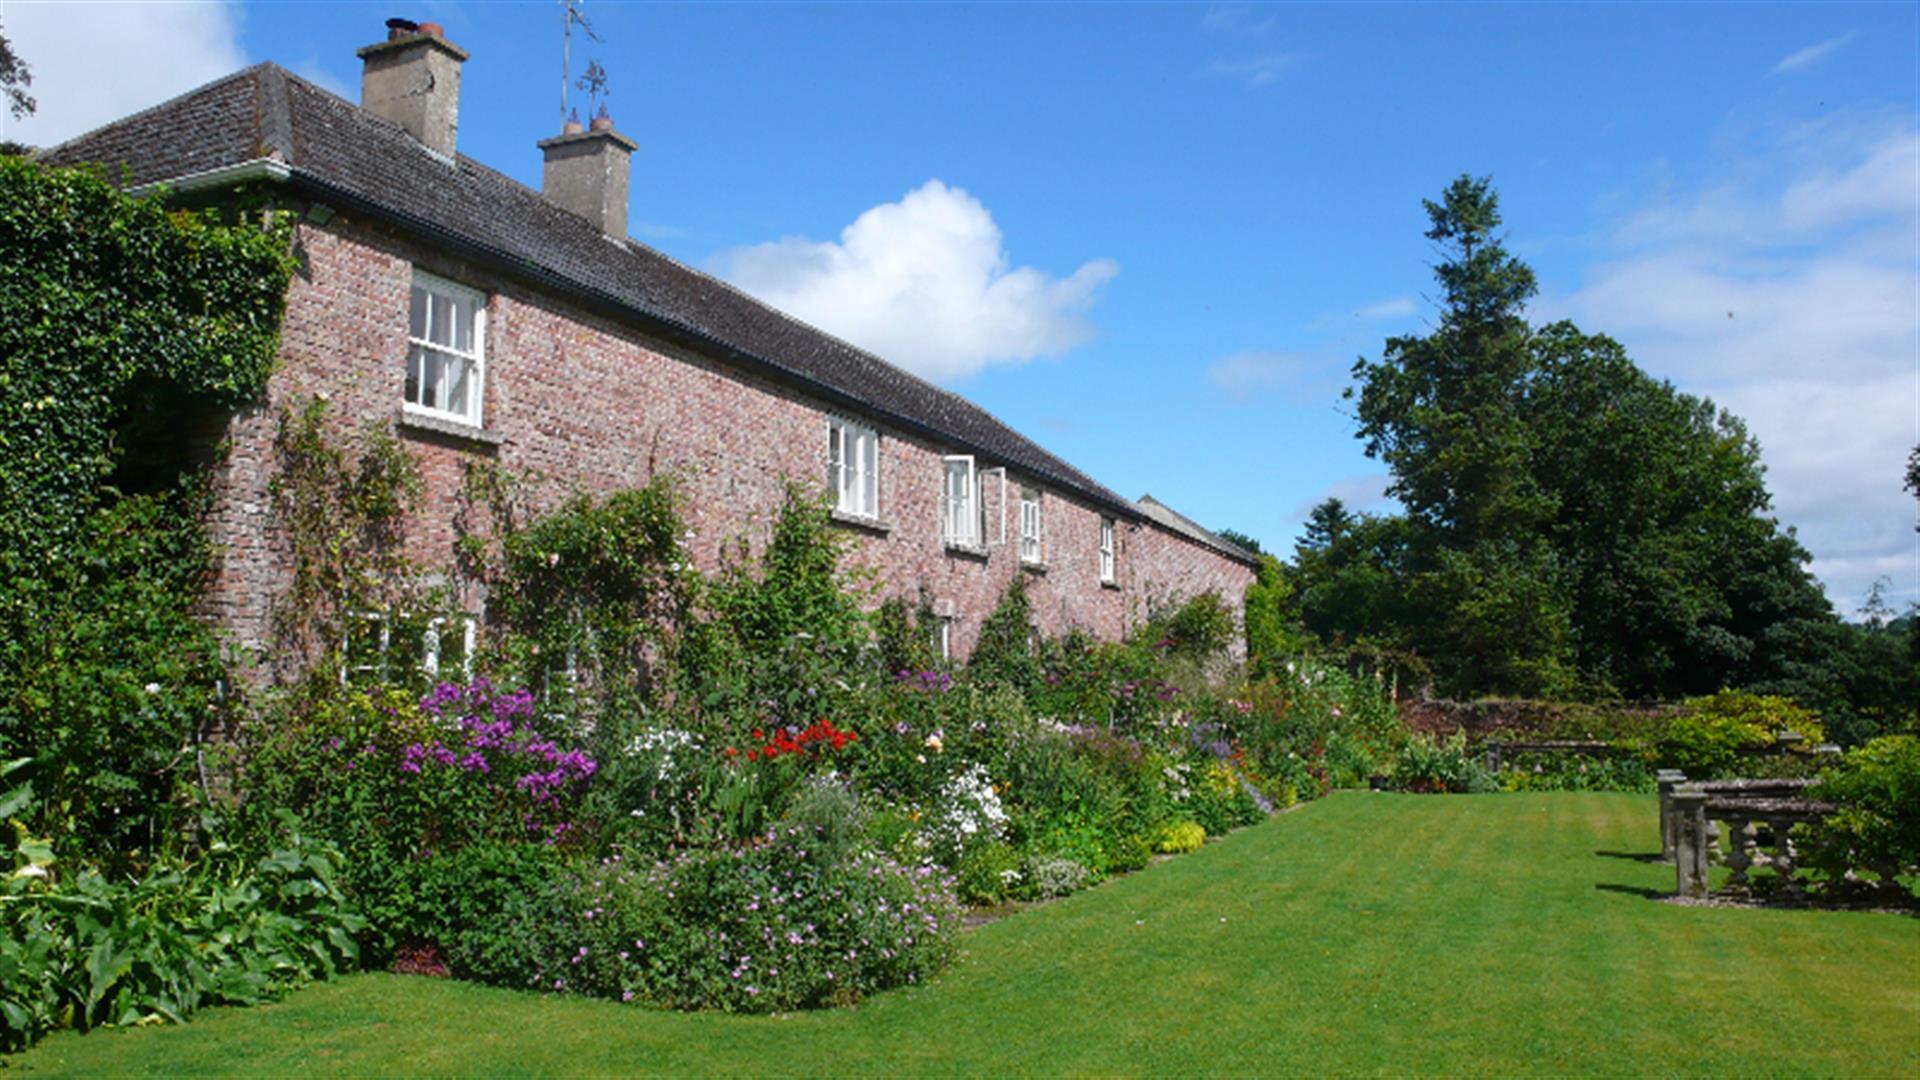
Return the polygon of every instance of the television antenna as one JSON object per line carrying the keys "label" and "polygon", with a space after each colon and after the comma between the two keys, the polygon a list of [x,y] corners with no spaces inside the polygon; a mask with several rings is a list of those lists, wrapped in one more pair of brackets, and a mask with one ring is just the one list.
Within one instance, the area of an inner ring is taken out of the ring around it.
{"label": "television antenna", "polygon": [[[585,0],[557,0],[563,9],[563,64],[560,103],[560,114],[563,125],[569,118],[568,90],[572,81],[571,70],[571,39],[574,26],[578,25],[587,38],[597,43],[602,41],[581,10]],[[587,89],[587,81],[592,78],[594,93],[604,92],[605,72],[594,62],[582,82],[582,88]]]}

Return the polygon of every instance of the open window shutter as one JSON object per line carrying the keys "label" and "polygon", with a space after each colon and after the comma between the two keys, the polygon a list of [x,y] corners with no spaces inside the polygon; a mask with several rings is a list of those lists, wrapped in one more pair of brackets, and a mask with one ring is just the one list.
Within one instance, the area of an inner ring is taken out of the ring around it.
{"label": "open window shutter", "polygon": [[829,467],[828,486],[833,495],[836,507],[844,508],[846,504],[844,429],[839,424],[829,423]]}
{"label": "open window shutter", "polygon": [[878,435],[873,432],[867,432],[862,434],[862,493],[861,512],[871,516],[878,517],[878,460],[877,453]]}

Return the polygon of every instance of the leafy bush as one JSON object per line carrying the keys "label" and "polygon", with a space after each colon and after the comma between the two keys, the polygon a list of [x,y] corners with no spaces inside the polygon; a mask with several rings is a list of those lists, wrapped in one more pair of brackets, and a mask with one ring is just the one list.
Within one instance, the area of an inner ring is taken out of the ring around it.
{"label": "leafy bush", "polygon": [[494,660],[555,707],[574,714],[582,729],[643,708],[649,696],[650,659],[664,651],[675,628],[683,624],[697,579],[681,544],[685,533],[678,492],[663,476],[640,488],[615,492],[598,501],[582,495],[524,528],[505,530],[497,563],[487,571]]}
{"label": "leafy bush", "polygon": [[1825,734],[1817,718],[1788,699],[1725,689],[1717,694],[1686,700],[1663,733],[1654,738],[1643,753],[1651,766],[1680,769],[1696,779],[1730,775],[1736,771],[1743,750],[1761,749],[1774,744],[1776,732],[1789,731],[1802,735],[1807,746],[1824,742]]}
{"label": "leafy bush", "polygon": [[1024,874],[1021,857],[1014,848],[996,839],[970,845],[959,859],[955,868],[956,891],[960,900],[968,904],[981,905],[996,903],[1019,891]]}
{"label": "leafy bush", "polygon": [[744,539],[727,550],[722,570],[702,587],[694,618],[683,629],[684,638],[672,676],[676,692],[705,727],[725,739],[742,742],[750,730],[804,729],[821,719],[859,716],[863,697],[877,684],[878,672],[868,620],[860,605],[869,588],[863,575],[841,568],[848,537],[832,525],[826,502],[791,484],[760,559],[750,559]]}
{"label": "leafy bush", "polygon": [[1092,873],[1087,867],[1071,859],[1058,856],[1041,855],[1028,858],[1022,872],[1020,894],[1033,899],[1048,899],[1067,895],[1087,887],[1092,882]]}
{"label": "leafy bush", "polygon": [[841,862],[830,860],[819,845],[820,833],[791,825],[749,846],[688,851],[665,863],[640,868],[617,857],[585,868],[569,886],[577,904],[562,938],[567,946],[538,972],[544,987],[675,1008],[762,1012],[851,1003],[882,989],[922,981],[947,965],[956,951],[960,912],[949,880],[931,867],[910,868],[868,851]]}
{"label": "leafy bush", "polygon": [[1220,740],[1214,748],[1219,755],[1237,747],[1243,754],[1247,770],[1275,802],[1290,792],[1295,799],[1317,797],[1332,787],[1364,786],[1370,776],[1384,772],[1407,737],[1393,703],[1378,680],[1305,657],[1279,664],[1275,676],[1250,684],[1240,695],[1221,700],[1207,719],[1209,734]]}
{"label": "leafy bush", "polygon": [[196,721],[211,716],[222,674],[215,637],[190,618],[208,560],[194,476],[203,462],[182,447],[181,428],[255,399],[270,374],[292,261],[287,217],[177,212],[161,197],[130,199],[94,170],[47,169],[17,157],[0,160],[0,355],[0,713],[0,759],[35,758],[40,795],[32,826],[55,837],[62,856],[108,858],[131,872],[163,848],[178,823],[181,750],[198,736]]}
{"label": "leafy bush", "polygon": [[930,594],[923,590],[916,604],[910,605],[900,597],[890,597],[875,610],[872,617],[873,629],[881,670],[896,675],[934,670],[940,660],[935,654],[935,620]]}
{"label": "leafy bush", "polygon": [[1420,793],[1486,793],[1500,790],[1499,783],[1476,757],[1467,751],[1464,734],[1457,733],[1451,738],[1440,740],[1427,735],[1414,735],[1402,750],[1389,779],[1396,790]]}
{"label": "leafy bush", "polygon": [[1197,768],[1198,782],[1193,784],[1183,808],[1208,835],[1222,835],[1234,829],[1260,821],[1265,815],[1243,783],[1240,771],[1225,760],[1206,760]]}
{"label": "leafy bush", "polygon": [[1191,658],[1209,657],[1225,651],[1239,634],[1234,615],[1217,591],[1210,590],[1190,597],[1150,620],[1147,636],[1155,638],[1154,644],[1176,656]]}
{"label": "leafy bush", "polygon": [[1653,770],[1637,757],[1620,754],[1597,756],[1540,753],[1520,755],[1512,760],[1503,760],[1503,767],[1497,778],[1502,789],[1508,791],[1610,791],[1652,793],[1657,787]]}
{"label": "leafy bush", "polygon": [[556,925],[572,900],[558,889],[567,878],[572,859],[552,845],[484,840],[421,860],[410,872],[413,909],[406,921],[407,939],[396,949],[435,957],[453,976],[496,985],[526,988],[532,986],[540,964],[556,950]]}
{"label": "leafy bush", "polygon": [[[295,833],[285,846],[250,864],[224,845],[198,864],[156,864],[135,880],[116,881],[88,868],[66,877],[45,841],[30,841],[15,822],[16,835],[7,845],[9,875],[0,885],[0,1051],[20,1050],[52,1028],[182,1022],[193,1010],[213,1004],[257,1004],[297,985],[353,967],[359,959],[354,936],[365,924],[349,907],[336,883],[341,858],[335,849]],[[0,812],[22,811],[28,796],[18,787],[0,801]]]}
{"label": "leafy bush", "polygon": [[1920,865],[1920,738],[1909,735],[1879,737],[1847,753],[1841,767],[1831,772],[1813,792],[1814,797],[1835,803],[1838,810],[1814,829],[1813,861],[1837,876],[1853,866],[1866,866],[1887,883]]}
{"label": "leafy bush", "polygon": [[1204,843],[1207,836],[1207,830],[1197,823],[1184,821],[1170,824],[1162,828],[1155,849],[1164,853],[1182,854],[1198,850]]}
{"label": "leafy bush", "polygon": [[348,858],[344,878],[348,893],[372,921],[371,943],[379,955],[399,942],[434,939],[441,926],[421,892],[434,859],[478,842],[560,845],[580,842],[585,822],[579,815],[584,788],[599,766],[581,749],[563,747],[542,733],[528,692],[498,693],[484,677],[468,685],[444,684],[419,702],[398,691],[346,692],[308,704],[262,732],[242,775],[241,823],[256,845],[270,844],[278,831],[280,808],[298,807],[304,827],[338,845]]}
{"label": "leafy bush", "polygon": [[981,630],[965,669],[968,680],[981,688],[1008,688],[1023,694],[1031,693],[1039,679],[1039,664],[1034,647],[1035,632],[1025,574],[1015,574],[996,607],[981,624]]}

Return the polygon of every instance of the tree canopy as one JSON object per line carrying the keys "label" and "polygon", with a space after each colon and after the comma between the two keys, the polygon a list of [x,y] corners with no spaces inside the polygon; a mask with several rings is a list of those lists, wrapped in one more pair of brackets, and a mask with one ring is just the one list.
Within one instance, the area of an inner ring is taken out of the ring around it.
{"label": "tree canopy", "polygon": [[1505,248],[1498,198],[1488,178],[1461,176],[1425,208],[1438,254],[1439,317],[1431,333],[1388,338],[1378,359],[1356,362],[1351,398],[1367,453],[1387,464],[1404,515],[1355,517],[1335,500],[1315,509],[1292,565],[1300,622],[1325,641],[1385,647],[1425,658],[1444,693],[1683,697],[1732,685],[1792,682],[1807,644],[1837,620],[1805,567],[1809,554],[1773,516],[1757,445],[1738,418],[1641,371],[1618,342],[1565,321],[1534,327],[1525,311],[1538,286],[1532,270]]}

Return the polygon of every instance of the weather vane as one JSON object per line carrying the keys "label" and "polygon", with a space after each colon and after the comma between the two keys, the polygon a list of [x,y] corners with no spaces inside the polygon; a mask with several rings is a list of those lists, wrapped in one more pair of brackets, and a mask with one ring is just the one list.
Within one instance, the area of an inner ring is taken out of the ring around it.
{"label": "weather vane", "polygon": [[[558,0],[563,9],[563,67],[561,85],[560,115],[563,125],[572,117],[568,102],[569,87],[572,82],[571,67],[571,37],[574,26],[578,24],[584,34],[595,43],[602,41],[581,10],[584,0]],[[605,93],[605,71],[595,62],[591,62],[580,84],[580,88],[589,91],[597,101],[598,96]]]}
{"label": "weather vane", "polygon": [[606,86],[606,71],[596,60],[590,60],[581,78],[575,83],[576,87],[590,94],[590,105],[595,107],[592,116],[598,118],[606,115],[606,105],[599,99],[610,94]]}

